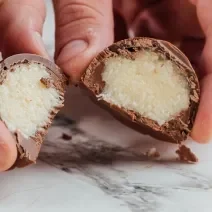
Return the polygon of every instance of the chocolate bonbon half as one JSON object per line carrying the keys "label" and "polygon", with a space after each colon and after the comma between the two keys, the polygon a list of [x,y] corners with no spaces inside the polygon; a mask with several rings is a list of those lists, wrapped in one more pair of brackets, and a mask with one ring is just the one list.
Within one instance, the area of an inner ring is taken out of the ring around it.
{"label": "chocolate bonbon half", "polygon": [[199,82],[195,72],[186,56],[176,47],[169,42],[147,38],[136,38],[119,41],[107,48],[98,55],[91,63],[82,77],[80,86],[89,92],[95,101],[101,105],[117,118],[127,125],[145,134],[148,134],[161,140],[176,143],[180,143],[185,140],[190,135],[198,108],[200,93]]}
{"label": "chocolate bonbon half", "polygon": [[64,94],[68,83],[68,79],[54,63],[46,59],[36,55],[30,54],[18,54],[5,59],[0,64],[0,120],[4,122],[8,129],[12,132],[17,143],[18,157],[14,166],[22,167],[36,162],[43,140],[54,117],[63,106],[64,98]]}

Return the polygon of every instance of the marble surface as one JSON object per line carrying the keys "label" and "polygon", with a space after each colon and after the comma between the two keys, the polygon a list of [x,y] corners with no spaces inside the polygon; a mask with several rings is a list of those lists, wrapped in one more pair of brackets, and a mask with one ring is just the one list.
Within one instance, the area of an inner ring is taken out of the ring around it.
{"label": "marble surface", "polygon": [[[201,211],[208,212],[212,211],[212,144],[200,145],[189,140],[187,144],[199,156],[199,163],[195,164],[182,163],[175,159],[177,146],[156,141],[148,136],[141,135],[131,130],[114,120],[107,112],[103,111],[94,104],[76,88],[68,92],[66,99],[66,106],[54,122],[49,132],[41,151],[38,163],[25,169],[18,169],[0,174],[0,211],[18,212],[22,211],[44,211],[48,210],[64,212],[69,211],[83,212],[88,211],[95,212],[99,211],[122,212],[197,212]],[[44,39],[50,54],[54,52],[54,29],[52,11],[50,1],[46,1],[48,6],[48,14],[44,32]],[[154,146],[161,154],[161,158],[151,159],[143,154]]]}

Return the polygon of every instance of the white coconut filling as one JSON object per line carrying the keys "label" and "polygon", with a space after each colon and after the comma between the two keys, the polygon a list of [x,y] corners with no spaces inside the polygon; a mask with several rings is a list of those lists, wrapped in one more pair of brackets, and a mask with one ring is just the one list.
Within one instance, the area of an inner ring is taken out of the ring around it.
{"label": "white coconut filling", "polygon": [[160,125],[171,119],[183,110],[187,109],[189,106],[189,89],[186,77],[181,75],[177,67],[170,60],[162,59],[155,53],[147,51],[143,51],[137,55],[135,60],[128,59],[121,57],[109,58],[105,63],[105,67],[102,76],[103,81],[105,81],[105,86],[102,92],[98,97],[108,102],[119,106],[129,110],[132,110],[147,118],[149,118],[155,121]]}
{"label": "white coconut filling", "polygon": [[35,135],[36,131],[45,125],[48,121],[49,114],[55,106],[58,106],[61,102],[58,91],[54,87],[47,88],[40,82],[41,78],[49,78],[49,74],[44,66],[40,64],[34,63],[29,64],[18,64],[12,67],[13,71],[8,70],[8,74],[5,80],[1,86],[0,84],[0,118],[4,121],[11,132],[20,131],[25,138]]}

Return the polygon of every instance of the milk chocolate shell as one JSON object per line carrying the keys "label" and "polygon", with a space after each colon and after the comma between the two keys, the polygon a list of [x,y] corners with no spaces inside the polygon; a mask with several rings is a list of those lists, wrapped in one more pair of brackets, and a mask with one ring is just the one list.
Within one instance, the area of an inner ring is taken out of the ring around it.
{"label": "milk chocolate shell", "polygon": [[80,86],[86,90],[92,96],[95,101],[106,109],[117,118],[125,124],[137,130],[142,133],[150,135],[158,139],[174,143],[180,143],[187,139],[193,126],[199,103],[200,92],[198,79],[195,72],[186,56],[176,47],[170,43],[165,41],[147,38],[136,38],[119,41],[107,48],[96,57],[91,63],[84,74],[81,78]]}
{"label": "milk chocolate shell", "polygon": [[1,61],[0,66],[0,120],[4,122],[7,127],[12,133],[17,143],[18,157],[14,167],[22,167],[32,163],[35,163],[39,153],[43,140],[54,117],[63,106],[65,89],[66,89],[68,81],[66,76],[62,72],[55,64],[48,60],[36,55],[28,54],[18,54]]}

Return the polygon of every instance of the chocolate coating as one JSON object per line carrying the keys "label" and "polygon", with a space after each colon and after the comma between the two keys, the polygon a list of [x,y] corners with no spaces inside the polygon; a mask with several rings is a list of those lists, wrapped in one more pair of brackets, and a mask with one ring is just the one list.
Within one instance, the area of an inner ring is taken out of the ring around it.
{"label": "chocolate coating", "polygon": [[18,157],[13,167],[11,168],[18,167],[23,167],[32,163],[35,163],[38,156],[44,138],[47,133],[47,130],[51,124],[51,123],[55,116],[63,106],[64,96],[68,83],[68,79],[58,66],[52,62],[40,56],[31,54],[18,54],[5,59],[5,60],[1,61],[0,66],[0,84],[3,84],[8,72],[9,71],[13,71],[13,66],[19,64],[26,64],[35,63],[43,65],[46,69],[50,76],[48,79],[42,78],[41,81],[47,88],[51,86],[57,90],[60,95],[61,105],[58,105],[58,107],[53,109],[49,115],[49,119],[45,126],[42,126],[42,129],[38,129],[34,136],[27,139],[22,136],[21,132],[17,131],[14,133],[14,137],[17,143]]}
{"label": "chocolate coating", "polygon": [[[100,53],[91,63],[84,74],[81,78],[80,86],[84,89],[89,92],[96,103],[100,105],[107,110],[116,118],[128,126],[144,134],[148,134],[160,140],[176,143],[180,143],[187,139],[193,126],[199,103],[200,91],[198,78],[187,57],[176,47],[170,43],[165,41],[147,38],[136,38],[132,39],[126,39],[113,44]],[[103,100],[99,100],[95,97],[101,93],[105,85],[101,75],[104,70],[104,63],[108,58],[121,56],[130,59],[134,60],[135,54],[142,50],[150,50],[160,55],[169,60],[177,66],[180,72],[187,80],[190,91],[190,101],[189,108],[186,110],[181,112],[169,121],[168,121],[161,126],[158,123],[135,112],[122,107],[122,108],[119,107]]]}

